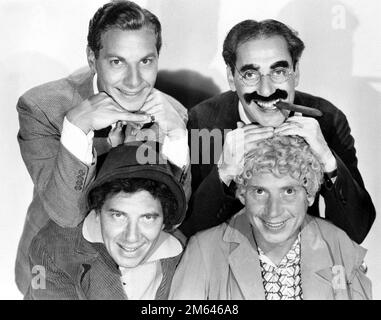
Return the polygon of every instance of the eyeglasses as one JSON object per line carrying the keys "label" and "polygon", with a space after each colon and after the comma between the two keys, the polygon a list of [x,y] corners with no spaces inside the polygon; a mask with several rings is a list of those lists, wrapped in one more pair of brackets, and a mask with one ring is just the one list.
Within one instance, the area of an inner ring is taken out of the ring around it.
{"label": "eyeglasses", "polygon": [[236,66],[235,67],[235,68],[240,76],[240,78],[245,85],[248,86],[253,86],[259,83],[260,82],[262,77],[269,76],[272,82],[278,84],[279,84],[283,83],[287,81],[293,76],[294,72],[288,68],[280,67],[276,68],[272,70],[267,74],[261,74],[259,71],[255,70],[247,70],[242,73],[238,70]]}

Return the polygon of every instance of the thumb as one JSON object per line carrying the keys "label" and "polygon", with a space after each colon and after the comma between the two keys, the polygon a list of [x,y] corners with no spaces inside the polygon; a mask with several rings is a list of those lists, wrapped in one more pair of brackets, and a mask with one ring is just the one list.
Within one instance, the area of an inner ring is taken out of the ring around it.
{"label": "thumb", "polygon": [[125,131],[125,136],[124,143],[131,142],[131,141],[135,141],[136,139],[135,140],[135,135],[133,134],[133,130],[134,128],[129,124],[127,124]]}
{"label": "thumb", "polygon": [[244,123],[240,121],[238,121],[237,124],[237,128],[243,128],[244,127]]}

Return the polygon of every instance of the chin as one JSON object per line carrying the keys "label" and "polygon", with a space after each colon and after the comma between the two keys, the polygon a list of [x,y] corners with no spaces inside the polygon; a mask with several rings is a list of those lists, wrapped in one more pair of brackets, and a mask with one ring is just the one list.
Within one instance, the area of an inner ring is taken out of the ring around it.
{"label": "chin", "polygon": [[286,119],[286,118],[283,114],[279,112],[276,116],[270,118],[268,117],[261,117],[261,118],[258,122],[264,127],[277,127],[284,123]]}
{"label": "chin", "polygon": [[118,261],[116,261],[119,266],[125,268],[134,268],[138,266],[141,262],[143,260],[138,258],[136,259],[130,259],[120,258],[122,259],[118,259]]}

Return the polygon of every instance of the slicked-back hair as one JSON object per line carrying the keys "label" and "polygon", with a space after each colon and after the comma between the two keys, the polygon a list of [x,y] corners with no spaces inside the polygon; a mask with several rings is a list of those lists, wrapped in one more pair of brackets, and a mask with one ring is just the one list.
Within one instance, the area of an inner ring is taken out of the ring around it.
{"label": "slicked-back hair", "polygon": [[177,202],[175,197],[166,184],[154,180],[137,178],[132,178],[130,179],[116,179],[104,183],[90,191],[90,192],[87,198],[88,206],[89,210],[95,210],[97,214],[99,214],[106,200],[115,195],[121,192],[131,194],[141,191],[146,191],[150,193],[154,199],[158,199],[160,202],[162,207],[164,224],[164,230],[172,230],[175,224],[173,221],[177,221]]}
{"label": "slicked-back hair", "polygon": [[297,62],[298,62],[305,47],[303,41],[298,36],[297,32],[286,25],[276,20],[269,19],[264,21],[246,20],[235,25],[229,32],[224,41],[222,54],[225,62],[230,68],[234,75],[237,56],[237,48],[242,44],[250,40],[257,39],[265,39],[274,36],[280,36],[284,38],[287,44],[288,49],[292,59],[294,70]]}
{"label": "slicked-back hair", "polygon": [[156,37],[156,45],[157,53],[159,54],[162,44],[161,31],[161,25],[158,19],[154,14],[147,10],[142,8],[135,3],[130,1],[119,0],[117,1],[113,1],[104,5],[103,7],[99,8],[89,23],[89,29],[87,39],[89,48],[93,51],[96,58],[97,58],[102,47],[101,38],[102,34],[109,30],[114,28],[122,30],[139,30],[145,27],[151,28],[154,32]]}

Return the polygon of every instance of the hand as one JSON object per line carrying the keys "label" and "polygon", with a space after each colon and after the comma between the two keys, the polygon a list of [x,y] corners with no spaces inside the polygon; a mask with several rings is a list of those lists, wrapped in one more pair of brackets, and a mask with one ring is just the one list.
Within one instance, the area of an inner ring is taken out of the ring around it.
{"label": "hand", "polygon": [[95,95],[84,101],[79,105],[70,110],[66,115],[67,119],[74,125],[81,129],[86,134],[91,130],[99,130],[105,128],[118,121],[122,121],[123,125],[130,122],[140,124],[148,123],[151,121],[151,117],[146,114],[141,114],[131,113],[124,109],[115,102],[114,99],[104,92],[100,93]]}
{"label": "hand", "polygon": [[227,133],[221,156],[218,163],[219,173],[221,179],[225,184],[229,185],[231,180],[237,175],[241,174],[243,172],[245,155],[253,149],[258,141],[272,137],[274,134],[274,128],[270,127],[264,127],[252,124],[244,126],[242,122],[237,123],[238,128]]}
{"label": "hand", "polygon": [[155,117],[155,121],[164,134],[169,136],[178,134],[178,132],[186,130],[185,122],[184,122],[179,113],[168,100],[164,94],[157,89],[153,89],[147,98],[141,110],[141,111],[146,113]]}
{"label": "hand", "polygon": [[275,129],[275,134],[280,135],[286,136],[291,135],[296,135],[302,137],[309,145],[312,151],[319,160],[324,166],[325,172],[332,172],[337,168],[337,164],[335,158],[332,153],[323,135],[319,124],[316,119],[307,117],[294,116],[287,119],[287,121]]}

